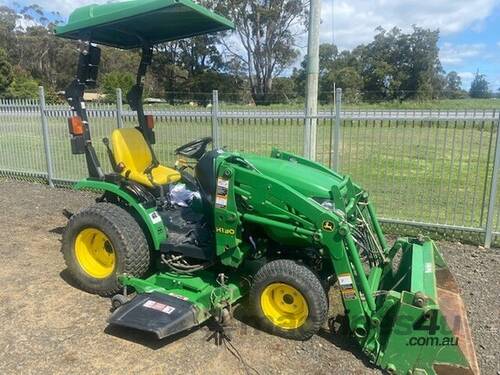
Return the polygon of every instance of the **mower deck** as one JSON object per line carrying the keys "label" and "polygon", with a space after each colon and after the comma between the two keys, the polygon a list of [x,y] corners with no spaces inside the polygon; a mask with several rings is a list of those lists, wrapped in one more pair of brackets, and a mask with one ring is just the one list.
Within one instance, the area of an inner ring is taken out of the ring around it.
{"label": "mower deck", "polygon": [[136,329],[155,334],[159,340],[164,338],[189,329],[198,325],[197,314],[195,305],[188,301],[169,295],[156,292],[136,295],[131,301],[118,308],[110,317],[108,321],[111,324]]}

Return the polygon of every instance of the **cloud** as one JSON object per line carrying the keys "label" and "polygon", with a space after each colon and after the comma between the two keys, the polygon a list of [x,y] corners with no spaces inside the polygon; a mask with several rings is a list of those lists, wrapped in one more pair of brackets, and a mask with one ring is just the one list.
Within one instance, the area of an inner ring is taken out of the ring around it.
{"label": "cloud", "polygon": [[321,36],[323,42],[332,42],[332,36],[336,44],[343,48],[352,48],[359,44],[371,41],[378,25],[388,30],[395,26],[399,27],[405,30],[409,30],[413,24],[426,28],[439,29],[443,35],[457,33],[468,27],[481,27],[482,21],[491,14],[498,0],[444,0],[436,1],[408,0],[404,1],[390,0],[323,0],[322,5],[322,32]]}
{"label": "cloud", "polygon": [[500,46],[500,41],[499,41],[496,43],[499,48]]}
{"label": "cloud", "polygon": [[458,74],[461,79],[462,83],[462,87],[467,90],[470,86],[475,76],[475,73],[469,72],[465,71],[467,72],[459,72]]}
{"label": "cloud", "polygon": [[34,2],[31,0],[17,0],[16,2],[21,5],[29,5],[35,3],[40,6],[46,11],[58,11],[65,19],[76,8],[84,5],[95,4],[99,4],[106,3],[112,1],[104,0],[38,0]]}
{"label": "cloud", "polygon": [[38,21],[22,18],[20,18],[16,20],[16,28],[19,30],[25,30],[29,27],[40,26],[40,23],[36,22]]}
{"label": "cloud", "polygon": [[459,72],[458,74],[462,80],[470,81],[471,80],[475,77],[475,73],[469,72]]}
{"label": "cloud", "polygon": [[486,45],[481,43],[471,44],[460,44],[456,45],[451,43],[445,43],[440,49],[439,57],[442,63],[448,65],[458,65],[463,64],[466,60],[482,55],[486,49]]}
{"label": "cloud", "polygon": [[[469,26],[481,27],[481,21],[485,19],[499,2],[499,0],[436,0],[432,1],[412,0],[399,1],[395,0],[322,0],[322,42],[332,42],[332,26],[335,43],[344,48],[352,48],[358,44],[370,41],[373,37],[375,28],[379,25],[387,29],[397,26],[408,30],[412,24],[433,29],[439,28],[443,34],[448,34],[458,32]],[[107,0],[36,0],[37,4],[50,11],[56,10],[66,17],[77,7],[94,3],[102,3],[111,2]],[[32,4],[33,0],[16,0],[23,5]],[[13,0],[6,0],[11,4]]]}

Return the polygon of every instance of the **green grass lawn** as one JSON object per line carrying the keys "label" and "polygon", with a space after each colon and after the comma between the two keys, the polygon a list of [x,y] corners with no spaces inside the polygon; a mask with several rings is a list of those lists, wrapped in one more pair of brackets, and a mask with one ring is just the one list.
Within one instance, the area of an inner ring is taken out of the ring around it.
{"label": "green grass lawn", "polygon": [[[345,120],[342,125],[341,152],[341,172],[351,175],[354,180],[369,191],[377,207],[380,217],[474,227],[484,226],[487,203],[483,193],[489,189],[496,131],[492,121],[415,121]],[[303,121],[299,119],[248,119],[236,118],[220,120],[220,145],[232,150],[269,154],[272,148],[276,147],[299,154],[303,154]],[[7,116],[3,113],[0,118],[0,170],[18,170],[28,172],[46,171],[45,157],[38,117]],[[154,147],[159,158],[164,164],[171,165],[175,162],[173,151],[176,147],[193,139],[211,134],[211,119],[199,116],[189,118],[163,117],[156,119],[156,131],[157,143]],[[49,120],[50,142],[56,179],[77,179],[85,177],[86,171],[83,155],[73,156],[70,151],[70,145],[65,118],[52,116]],[[110,171],[107,154],[101,140],[116,127],[116,120],[110,116],[92,120],[92,133],[96,149],[104,169]],[[332,120],[319,120],[317,130],[317,160],[326,165],[330,165],[331,136]],[[125,127],[135,126],[133,119],[125,119]]]}
{"label": "green grass lawn", "polygon": [[493,98],[489,99],[472,99],[469,98],[465,99],[446,99],[436,100],[414,101],[392,102],[368,103],[348,104],[343,105],[344,108],[349,109],[404,109],[427,110],[496,110],[500,109],[500,99]]}
{"label": "green grass lawn", "polygon": [[[467,98],[465,99],[455,99],[425,100],[419,101],[413,100],[409,100],[401,102],[397,101],[389,101],[374,103],[368,103],[364,102],[356,103],[342,102],[342,108],[348,110],[387,110],[391,109],[426,110],[500,110],[500,99],[495,98],[485,99],[475,99]],[[265,106],[259,106],[229,103],[220,100],[220,108],[226,110],[244,110],[273,111],[304,110],[304,102],[282,103],[278,103]],[[146,105],[149,108],[158,108],[166,110],[173,109],[178,110],[180,109],[201,110],[205,107],[196,105],[180,104],[174,106],[167,104],[155,104],[150,106]],[[319,110],[329,111],[333,107],[332,103],[323,102],[319,104]]]}

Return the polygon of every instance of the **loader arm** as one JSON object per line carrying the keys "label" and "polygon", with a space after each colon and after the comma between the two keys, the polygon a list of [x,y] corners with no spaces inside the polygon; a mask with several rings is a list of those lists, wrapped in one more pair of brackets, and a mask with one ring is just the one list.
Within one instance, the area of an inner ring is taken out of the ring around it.
{"label": "loader arm", "polygon": [[[465,312],[456,284],[434,243],[426,239],[398,239],[392,247],[388,246],[374,208],[368,198],[368,194],[352,182],[348,176],[342,176],[319,165],[295,155],[273,150],[272,157],[281,161],[271,166],[257,157],[235,154],[219,157],[218,178],[228,180],[227,206],[215,208],[216,227],[224,226],[234,221],[236,229],[240,224],[251,223],[260,225],[275,242],[316,247],[322,252],[324,261],[330,264],[338,283],[351,332],[371,361],[392,373],[405,374],[479,374],[477,363]],[[328,195],[334,204],[334,209],[328,210],[304,192],[310,192],[310,187],[294,188],[295,180],[290,171],[294,168],[299,170],[298,165],[321,174],[328,187]],[[238,243],[229,244],[224,234],[216,234],[221,237],[218,253],[223,263],[235,266],[245,258],[244,250],[236,263],[232,246],[238,247]],[[282,167],[281,162],[289,163]],[[238,217],[235,222],[231,216]],[[231,215],[225,216],[229,210]]]}
{"label": "loader arm", "polygon": [[[223,231],[219,232],[219,228],[227,228],[233,224],[237,227],[234,216],[243,222],[248,222],[260,225],[278,242],[300,244],[304,247],[311,246],[322,249],[325,259],[345,283],[343,291],[344,303],[349,316],[350,329],[362,338],[366,337],[371,315],[377,310],[369,280],[376,286],[377,275],[381,274],[381,269],[373,268],[369,276],[365,273],[345,216],[325,209],[320,204],[284,183],[263,173],[257,169],[234,163],[229,156],[226,160],[222,158],[218,167],[218,178],[228,180],[227,205],[223,207],[216,207],[215,214],[217,241],[217,252],[223,264],[237,266],[244,260],[245,251],[240,252],[240,257],[235,261],[235,250],[239,242],[234,241],[234,237],[227,236]],[[345,210],[344,198],[340,192],[352,194],[348,200],[351,206],[348,210],[354,210],[357,204],[368,197],[350,183],[350,179],[334,174],[330,174],[341,181],[339,185],[332,186],[330,193],[332,197],[338,196]],[[244,202],[238,206],[237,200]]]}

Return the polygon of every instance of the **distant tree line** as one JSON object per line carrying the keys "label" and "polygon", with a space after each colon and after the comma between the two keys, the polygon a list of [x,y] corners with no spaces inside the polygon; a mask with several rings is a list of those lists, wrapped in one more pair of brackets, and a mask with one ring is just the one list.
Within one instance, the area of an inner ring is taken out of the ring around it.
{"label": "distant tree line", "polygon": [[[304,96],[307,55],[298,68],[293,68],[300,54],[296,39],[305,32],[307,25],[307,11],[302,0],[230,0],[223,2],[207,0],[201,3],[235,21],[236,31],[195,37],[156,46],[152,68],[147,78],[146,96],[164,98],[170,103],[193,101],[203,104],[209,103],[212,89],[218,89],[222,100],[255,104],[288,103],[302,100]],[[406,33],[396,27],[389,31],[379,28],[372,42],[360,45],[351,50],[339,51],[335,44],[321,44],[320,49],[320,101],[332,101],[334,87],[341,87],[348,102],[398,101],[472,97],[485,98],[492,96],[486,77],[478,72],[468,92],[463,90],[460,76],[454,70],[446,74],[440,63],[438,46],[439,32],[414,26],[412,30]],[[75,73],[78,50],[78,43],[53,37],[53,28],[63,20],[57,12],[46,13],[38,4],[14,9],[0,5],[0,98],[36,97],[38,84],[44,84],[51,100],[71,81]],[[140,57],[138,51],[123,51],[103,46],[100,74],[100,89],[109,101],[115,100],[115,88],[120,87],[125,93],[133,85],[135,73]]]}

